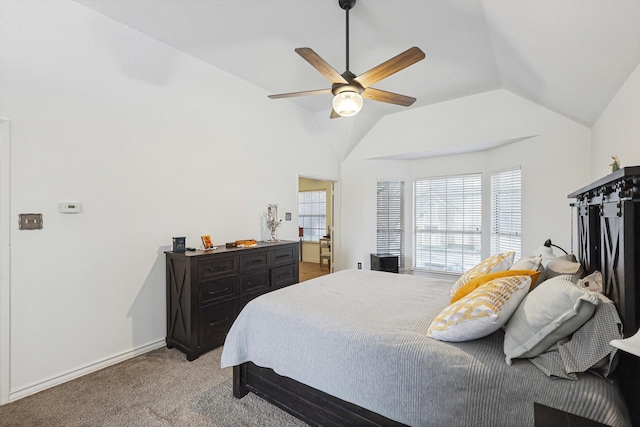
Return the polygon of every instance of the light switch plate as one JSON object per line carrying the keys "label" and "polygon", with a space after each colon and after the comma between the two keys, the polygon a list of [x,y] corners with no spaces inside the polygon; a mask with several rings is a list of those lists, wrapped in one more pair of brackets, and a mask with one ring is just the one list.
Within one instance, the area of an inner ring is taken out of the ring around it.
{"label": "light switch plate", "polygon": [[39,230],[43,228],[43,219],[41,213],[29,213],[25,214],[19,214],[19,230]]}

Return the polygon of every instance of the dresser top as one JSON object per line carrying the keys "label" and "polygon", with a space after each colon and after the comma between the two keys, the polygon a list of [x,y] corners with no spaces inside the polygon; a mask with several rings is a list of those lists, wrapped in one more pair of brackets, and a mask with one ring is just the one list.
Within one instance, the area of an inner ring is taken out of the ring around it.
{"label": "dresser top", "polygon": [[227,253],[231,253],[248,250],[254,249],[267,248],[271,248],[279,246],[294,244],[299,244],[299,241],[293,241],[281,240],[274,243],[268,242],[258,241],[256,246],[227,248],[224,243],[220,245],[214,245],[215,249],[207,250],[207,251],[199,249],[195,251],[177,252],[169,251],[165,251],[165,253],[170,254],[182,255],[190,257],[191,256],[197,256],[214,254]]}

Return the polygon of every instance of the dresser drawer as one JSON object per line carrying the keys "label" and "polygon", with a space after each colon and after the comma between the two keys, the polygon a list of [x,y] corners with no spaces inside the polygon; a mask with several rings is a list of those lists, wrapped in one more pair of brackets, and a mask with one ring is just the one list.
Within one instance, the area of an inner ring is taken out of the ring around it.
{"label": "dresser drawer", "polygon": [[213,348],[222,344],[236,316],[236,301],[230,301],[225,303],[213,305],[205,308],[201,308],[198,315],[200,323],[199,334],[199,343],[202,348]]}
{"label": "dresser drawer", "polygon": [[247,253],[239,255],[240,269],[241,273],[263,269],[267,269],[269,266],[269,251],[262,251],[256,252],[252,251]]}
{"label": "dresser drawer", "polygon": [[274,267],[288,264],[293,263],[298,261],[297,251],[297,247],[290,246],[283,248],[274,250],[272,257],[272,266]]}
{"label": "dresser drawer", "polygon": [[245,274],[241,275],[239,282],[239,294],[242,295],[258,293],[263,293],[269,290],[269,270],[263,270],[258,272]]}
{"label": "dresser drawer", "polygon": [[232,297],[235,295],[236,280],[236,275],[228,276],[199,283],[199,305],[202,306],[213,302],[217,300]]}
{"label": "dresser drawer", "polygon": [[295,264],[291,264],[285,266],[273,268],[271,271],[271,285],[272,289],[278,289],[290,285],[297,283],[298,279],[297,269],[299,265]]}
{"label": "dresser drawer", "polygon": [[213,256],[208,259],[200,260],[199,265],[198,277],[200,281],[206,280],[210,278],[228,274],[232,274],[236,272],[236,258],[233,256],[227,256],[221,257],[217,256]]}

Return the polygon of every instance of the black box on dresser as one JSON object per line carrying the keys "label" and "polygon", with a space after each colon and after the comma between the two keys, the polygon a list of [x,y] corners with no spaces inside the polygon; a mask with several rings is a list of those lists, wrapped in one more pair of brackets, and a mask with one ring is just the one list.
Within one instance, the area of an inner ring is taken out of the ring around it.
{"label": "black box on dresser", "polygon": [[282,241],[274,243],[259,242],[257,246],[245,248],[230,248],[220,247],[216,250],[188,252],[166,252],[166,263],[167,347],[179,349],[186,354],[188,360],[193,361],[202,354],[222,345],[233,322],[244,306],[251,300],[262,294],[299,282],[299,242]]}

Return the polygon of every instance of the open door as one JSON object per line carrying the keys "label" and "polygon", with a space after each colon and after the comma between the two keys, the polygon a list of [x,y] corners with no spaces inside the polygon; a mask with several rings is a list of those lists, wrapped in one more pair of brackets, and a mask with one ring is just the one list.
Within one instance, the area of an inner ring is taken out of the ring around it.
{"label": "open door", "polygon": [[306,263],[317,263],[319,275],[334,271],[337,259],[336,250],[335,203],[334,181],[300,176],[298,180],[298,198],[299,202],[298,211],[299,226],[301,237],[301,262]]}

